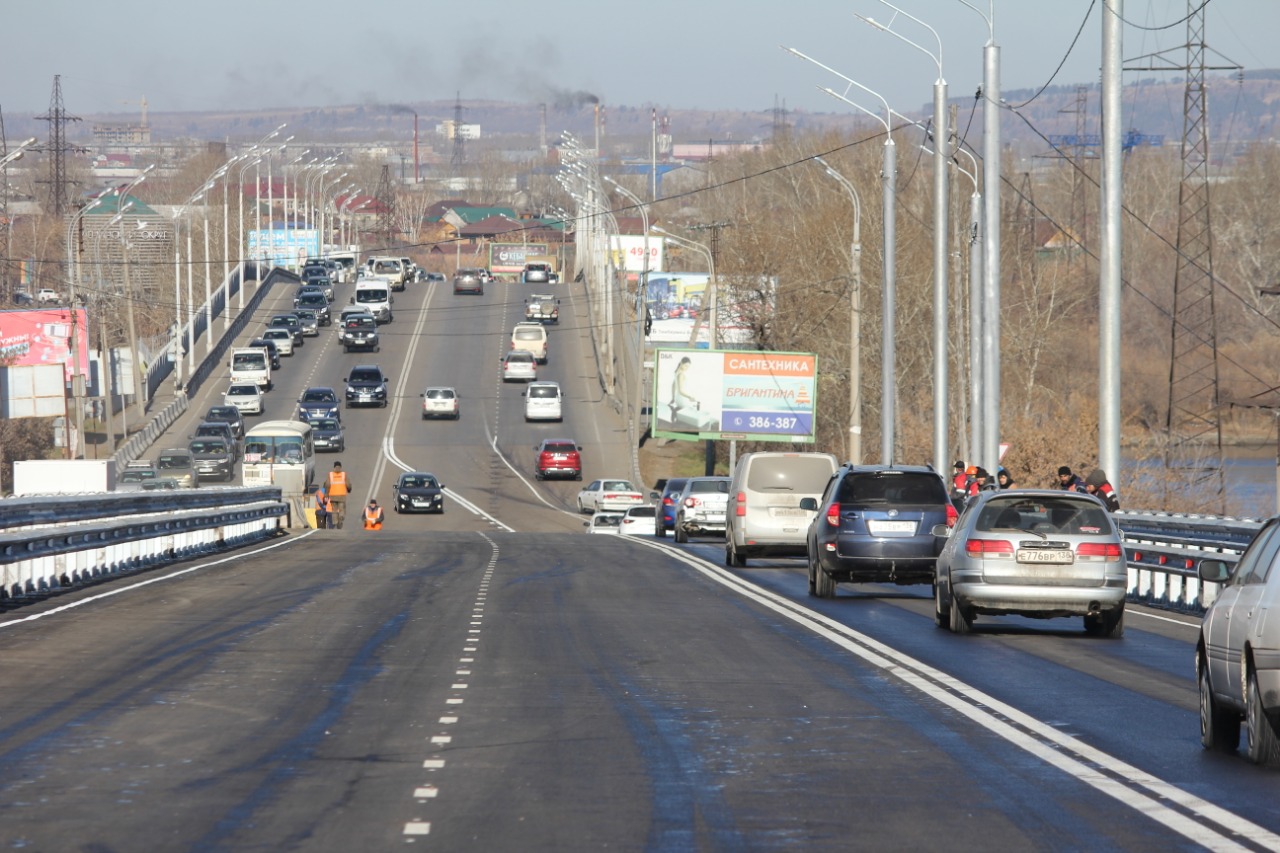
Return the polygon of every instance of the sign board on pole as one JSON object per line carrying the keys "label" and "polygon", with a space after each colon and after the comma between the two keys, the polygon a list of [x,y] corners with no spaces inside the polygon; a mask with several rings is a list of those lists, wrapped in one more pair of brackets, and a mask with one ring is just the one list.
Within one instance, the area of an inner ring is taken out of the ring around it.
{"label": "sign board on pole", "polygon": [[307,257],[315,257],[321,255],[320,235],[317,229],[265,229],[247,231],[248,258],[269,263],[275,266],[299,268]]}
{"label": "sign board on pole", "polygon": [[[615,234],[608,237],[613,265],[628,272],[639,273],[645,270],[645,256],[646,238],[642,235],[619,235]],[[651,273],[664,270],[664,240],[652,235],[647,242],[649,258],[648,269]]]}
{"label": "sign board on pole", "polygon": [[817,355],[805,353],[685,349],[657,349],[655,355],[651,431],[654,436],[690,440],[727,439],[752,439],[810,443],[814,441],[817,379]]}
{"label": "sign board on pole", "polygon": [[523,271],[528,258],[535,257],[544,257],[552,254],[547,243],[490,243],[489,267],[490,273],[518,273]]}
{"label": "sign board on pole", "polygon": [[66,412],[66,386],[63,364],[41,364],[21,366],[0,367],[0,417],[8,419],[63,416]]}
{"label": "sign board on pole", "polygon": [[70,346],[73,323],[78,327],[79,361],[81,372],[88,372],[89,360],[87,314],[85,308],[58,307],[43,309],[0,310],[0,363],[12,366],[25,366],[57,364],[64,366],[67,383],[71,381],[75,363]]}

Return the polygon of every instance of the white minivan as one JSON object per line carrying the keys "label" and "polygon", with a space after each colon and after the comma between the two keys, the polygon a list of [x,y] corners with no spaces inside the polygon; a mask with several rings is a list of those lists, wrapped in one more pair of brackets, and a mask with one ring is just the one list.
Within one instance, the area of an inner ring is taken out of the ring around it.
{"label": "white minivan", "polygon": [[807,555],[807,529],[816,512],[800,508],[802,498],[820,499],[827,484],[838,468],[837,458],[828,452],[748,452],[739,458],[731,482],[726,517],[725,565],[732,567],[744,567],[750,557],[792,557]]}
{"label": "white minivan", "polygon": [[392,305],[394,298],[391,292],[392,288],[391,281],[386,278],[377,277],[371,278],[367,277],[360,280],[356,285],[354,294],[351,298],[351,304],[362,308],[370,313],[378,324],[389,323],[393,320]]}
{"label": "white minivan", "polygon": [[515,350],[523,349],[532,353],[539,364],[546,364],[548,360],[548,337],[546,329],[540,322],[520,322],[513,327],[510,344],[510,349]]}
{"label": "white minivan", "polygon": [[523,393],[525,400],[525,421],[542,420],[550,420],[559,421],[563,420],[562,407],[563,396],[559,383],[552,381],[535,381],[530,383]]}

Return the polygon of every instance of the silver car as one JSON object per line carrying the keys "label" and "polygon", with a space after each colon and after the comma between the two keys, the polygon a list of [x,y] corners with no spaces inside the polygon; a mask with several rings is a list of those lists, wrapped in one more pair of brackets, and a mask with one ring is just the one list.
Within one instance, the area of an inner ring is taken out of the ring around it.
{"label": "silver car", "polygon": [[1275,726],[1280,717],[1280,621],[1267,615],[1280,605],[1280,572],[1275,567],[1280,561],[1280,516],[1265,523],[1232,570],[1224,561],[1208,560],[1201,562],[1198,573],[1202,581],[1223,586],[1203,617],[1195,659],[1200,697],[1201,744],[1207,749],[1234,751],[1238,745],[1242,719],[1246,729],[1246,749],[1249,760],[1262,765],[1280,765],[1280,745]]}
{"label": "silver car", "polygon": [[1086,633],[1116,639],[1123,635],[1128,566],[1120,533],[1105,506],[1092,495],[1054,490],[1022,490],[984,491],[973,497],[952,530],[937,524],[933,534],[949,537],[937,560],[934,586],[936,623],[957,633],[968,633],[978,614],[1008,614],[1039,618],[1082,616]]}

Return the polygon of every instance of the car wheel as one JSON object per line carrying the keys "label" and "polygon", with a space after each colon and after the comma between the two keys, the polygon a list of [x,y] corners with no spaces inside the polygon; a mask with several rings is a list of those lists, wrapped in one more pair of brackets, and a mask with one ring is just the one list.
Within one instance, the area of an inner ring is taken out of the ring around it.
{"label": "car wheel", "polygon": [[349,347],[345,345],[343,345],[343,353],[347,355],[350,351]]}
{"label": "car wheel", "polygon": [[1246,709],[1247,755],[1252,762],[1261,766],[1271,766],[1280,761],[1280,745],[1273,727],[1264,710],[1257,682],[1256,674],[1251,667],[1247,675],[1246,696]]}
{"label": "car wheel", "polygon": [[1232,710],[1220,707],[1213,697],[1207,662],[1198,654],[1201,742],[1204,749],[1233,752],[1238,749],[1241,723],[1239,714]]}
{"label": "car wheel", "polygon": [[540,471],[534,473],[537,481],[542,481],[545,479],[545,475]]}
{"label": "car wheel", "polygon": [[950,616],[948,605],[944,602],[941,585],[935,576],[933,585],[935,608],[934,620],[937,627],[942,628],[947,628]]}
{"label": "car wheel", "polygon": [[656,538],[665,539],[666,535],[665,523],[660,517],[657,521],[654,534]]}
{"label": "car wheel", "polygon": [[388,401],[385,399],[381,401],[381,407],[384,408],[388,405]]}
{"label": "car wheel", "polygon": [[747,558],[738,552],[734,546],[732,538],[726,533],[726,566],[742,568],[747,566]]}
{"label": "car wheel", "polygon": [[582,476],[580,472],[579,472],[575,474],[573,479],[576,481],[580,481],[582,480]]}
{"label": "car wheel", "polygon": [[585,514],[586,512],[585,508],[580,498],[576,501],[577,505],[577,509],[579,514]]}
{"label": "car wheel", "polygon": [[971,633],[974,616],[971,612],[967,612],[955,598],[954,590],[949,593],[949,617],[948,621],[951,632],[957,634],[967,634]]}
{"label": "car wheel", "polygon": [[816,597],[816,572],[818,571],[816,561],[811,550],[807,550],[807,567],[808,595],[812,597]]}
{"label": "car wheel", "polygon": [[815,597],[830,599],[835,597],[837,584],[834,578],[822,569],[821,565],[816,556],[812,558],[813,566],[812,570],[813,576],[812,580]]}
{"label": "car wheel", "polygon": [[682,526],[679,518],[677,518],[674,527],[674,540],[678,543],[688,543],[688,536]]}

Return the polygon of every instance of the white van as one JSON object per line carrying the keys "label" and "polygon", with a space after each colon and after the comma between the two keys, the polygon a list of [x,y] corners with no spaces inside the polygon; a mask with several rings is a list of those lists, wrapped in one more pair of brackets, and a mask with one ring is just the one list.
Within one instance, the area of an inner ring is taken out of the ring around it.
{"label": "white van", "polygon": [[371,278],[367,277],[357,282],[354,294],[351,298],[351,304],[364,308],[372,315],[377,323],[390,323],[393,318],[392,309],[393,297],[391,293],[391,284],[388,279],[375,277]]}
{"label": "white van", "polygon": [[547,344],[548,338],[545,327],[540,323],[533,323],[521,322],[514,326],[511,334],[510,349],[514,350],[523,349],[532,353],[539,364],[546,364],[548,360]]}
{"label": "white van", "polygon": [[750,557],[802,556],[807,554],[807,529],[816,512],[799,508],[801,500],[808,497],[820,500],[826,486],[839,466],[833,454],[814,452],[756,452],[743,454],[739,459],[731,481],[726,517],[725,565],[732,567],[744,567]]}
{"label": "white van", "polygon": [[561,389],[557,382],[551,381],[536,381],[529,384],[523,394],[525,398],[525,421],[542,420],[562,421],[563,417],[562,411],[563,397]]}

